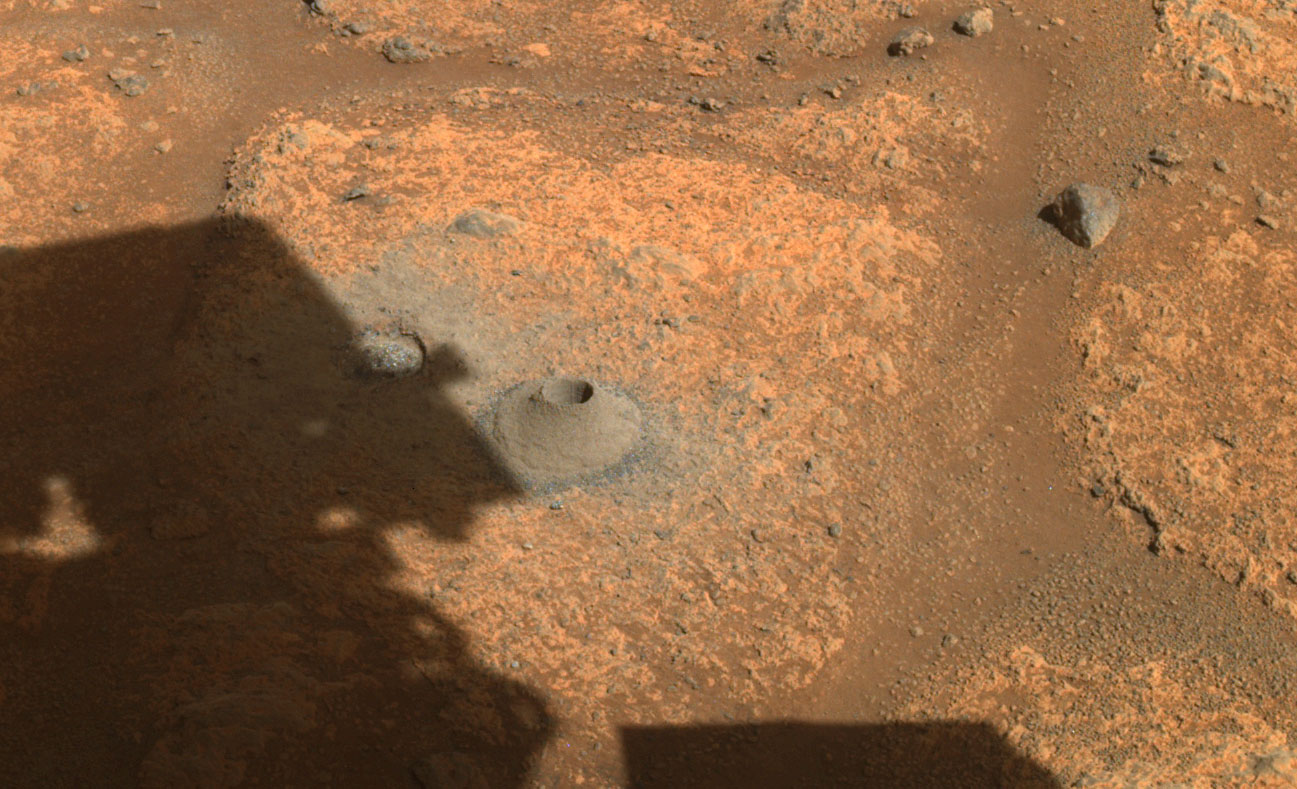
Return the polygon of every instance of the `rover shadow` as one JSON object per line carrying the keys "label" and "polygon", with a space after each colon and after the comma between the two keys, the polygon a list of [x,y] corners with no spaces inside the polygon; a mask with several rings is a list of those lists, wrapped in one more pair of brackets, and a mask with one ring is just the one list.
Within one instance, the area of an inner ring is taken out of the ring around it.
{"label": "rover shadow", "polygon": [[988,724],[943,721],[939,722],[862,725],[813,724],[788,722],[744,725],[625,728],[621,731],[630,788],[671,787],[675,789],[714,789],[746,787],[862,787],[886,789],[995,788],[1052,789],[1062,784],[1042,767],[1018,753]]}
{"label": "rover shadow", "polygon": [[453,350],[425,337],[431,361],[408,378],[358,375],[352,342],[360,329],[266,226],[229,219],[20,251],[0,246],[0,783],[10,787],[110,785],[176,786],[289,785],[520,785],[553,724],[539,695],[469,659],[464,636],[421,595],[397,589],[394,539],[463,543],[470,539],[475,509],[518,494],[519,486],[493,460],[468,419],[444,394],[445,384],[464,371]]}

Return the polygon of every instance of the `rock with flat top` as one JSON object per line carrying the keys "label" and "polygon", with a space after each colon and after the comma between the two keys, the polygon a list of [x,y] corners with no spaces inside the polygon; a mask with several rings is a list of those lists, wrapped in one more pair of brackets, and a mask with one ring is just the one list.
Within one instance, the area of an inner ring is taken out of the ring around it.
{"label": "rock with flat top", "polygon": [[993,10],[989,8],[981,8],[967,12],[956,19],[954,26],[956,32],[969,37],[975,37],[990,33],[993,29]]}
{"label": "rock with flat top", "polygon": [[926,48],[934,43],[934,37],[925,29],[917,27],[911,27],[901,31],[893,38],[888,47],[888,54],[892,56],[909,56],[919,49]]}

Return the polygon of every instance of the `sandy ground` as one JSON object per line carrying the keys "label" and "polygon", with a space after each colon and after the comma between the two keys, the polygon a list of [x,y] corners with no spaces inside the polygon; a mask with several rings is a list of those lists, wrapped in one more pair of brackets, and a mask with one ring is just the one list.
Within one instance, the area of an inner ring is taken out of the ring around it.
{"label": "sandy ground", "polygon": [[[769,0],[587,3],[261,0],[240,4],[0,0],[0,768],[4,786],[1287,786],[1297,784],[1297,547],[1294,398],[1293,108],[1297,6],[1277,1],[995,5],[989,33],[956,34],[961,4]],[[591,381],[639,409],[636,448],[622,460],[541,484],[512,462],[495,411],[513,387],[555,376]],[[1115,230],[1093,250],[1068,242],[1041,210],[1074,181],[1110,188],[1121,208]],[[894,36],[919,26],[930,45],[889,56]]]}

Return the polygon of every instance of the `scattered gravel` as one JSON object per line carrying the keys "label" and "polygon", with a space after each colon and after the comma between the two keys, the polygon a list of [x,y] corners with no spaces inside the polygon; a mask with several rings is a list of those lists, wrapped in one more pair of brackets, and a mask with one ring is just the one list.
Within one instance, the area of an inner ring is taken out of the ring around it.
{"label": "scattered gravel", "polygon": [[129,97],[136,97],[141,95],[148,89],[149,84],[146,78],[131,71],[123,69],[114,69],[108,72],[108,77],[116,87]]}

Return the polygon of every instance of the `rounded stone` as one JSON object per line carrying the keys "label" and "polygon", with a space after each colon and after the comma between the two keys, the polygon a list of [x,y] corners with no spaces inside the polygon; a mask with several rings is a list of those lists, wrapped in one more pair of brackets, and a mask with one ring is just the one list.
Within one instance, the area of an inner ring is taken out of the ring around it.
{"label": "rounded stone", "polygon": [[555,377],[522,384],[504,395],[496,411],[492,436],[503,460],[518,476],[532,483],[544,485],[598,473],[613,467],[633,450],[641,439],[642,419],[639,409],[629,398],[613,389],[582,378]]}
{"label": "rounded stone", "polygon": [[359,377],[380,379],[408,377],[417,373],[422,369],[425,359],[424,346],[417,337],[406,334],[385,334],[377,332],[365,332],[355,339],[351,349],[351,372]]}

